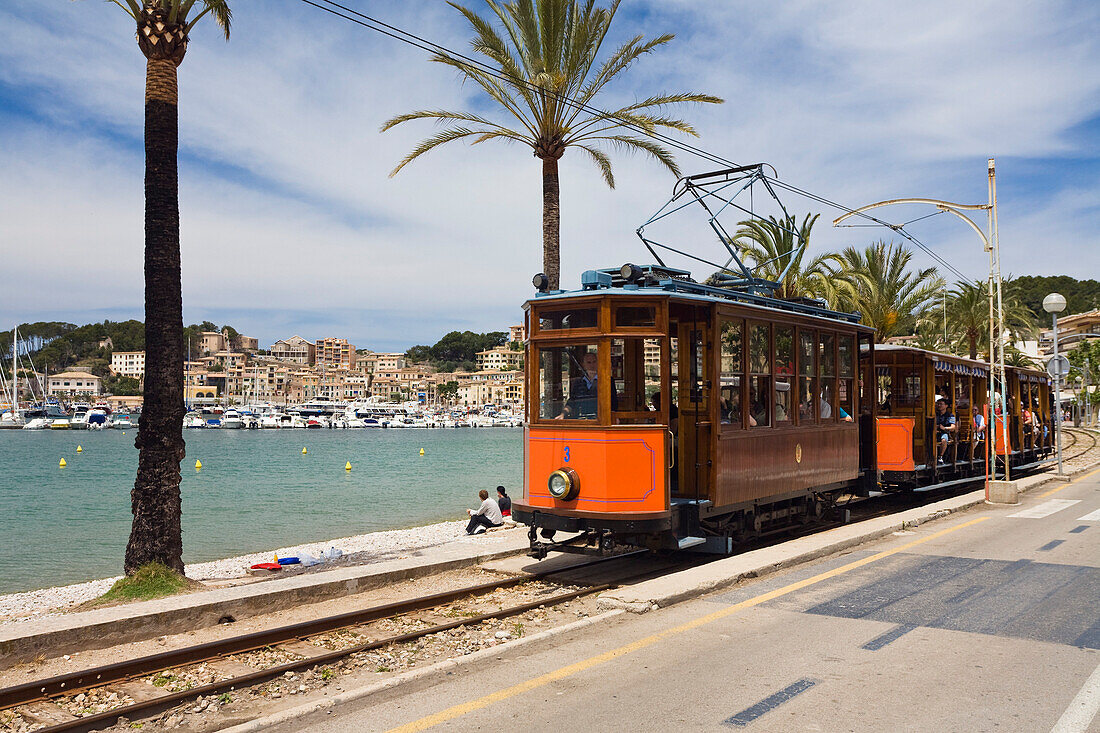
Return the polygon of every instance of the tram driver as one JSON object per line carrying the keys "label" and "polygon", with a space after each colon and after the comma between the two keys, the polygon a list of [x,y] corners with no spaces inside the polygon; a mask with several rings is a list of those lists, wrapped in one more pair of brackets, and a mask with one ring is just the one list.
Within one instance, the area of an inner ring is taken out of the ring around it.
{"label": "tram driver", "polygon": [[[560,419],[593,419],[597,418],[598,376],[598,360],[596,351],[585,351],[580,360],[581,374],[570,381],[569,394],[562,411],[556,418]],[[617,409],[618,398],[613,387],[611,395],[612,409]]]}

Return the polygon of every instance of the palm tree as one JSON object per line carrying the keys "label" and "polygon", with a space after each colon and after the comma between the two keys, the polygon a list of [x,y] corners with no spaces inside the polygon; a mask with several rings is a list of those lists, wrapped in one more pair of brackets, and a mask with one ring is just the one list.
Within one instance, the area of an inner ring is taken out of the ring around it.
{"label": "palm tree", "polygon": [[432,60],[455,68],[465,78],[475,83],[519,123],[511,128],[476,113],[433,110],[421,110],[393,117],[382,126],[382,132],[411,120],[432,119],[445,125],[441,131],[423,141],[392,170],[391,176],[428,151],[451,141],[469,139],[475,144],[495,139],[527,146],[542,163],[543,189],[543,263],[552,290],[559,287],[559,190],[558,161],[569,147],[579,148],[598,166],[608,187],[615,188],[611,162],[602,145],[618,150],[639,151],[652,157],[679,176],[679,169],[670,151],[647,136],[663,128],[698,136],[691,124],[665,114],[668,107],[690,102],[722,103],[718,97],[696,93],[659,94],[610,112],[595,112],[590,106],[602,90],[639,58],[674,38],[668,33],[649,40],[637,35],[597,64],[597,58],[619,4],[616,0],[607,8],[595,7],[595,0],[519,0],[507,3],[485,0],[504,33],[476,13],[453,2],[448,3],[464,16],[474,30],[473,51],[488,59],[491,73],[445,53],[437,53]]}
{"label": "palm tree", "polygon": [[[989,344],[989,304],[987,283],[959,281],[948,294],[947,314],[948,328],[961,347],[965,345],[971,358],[977,358],[980,348],[988,354]],[[1034,335],[1036,328],[1036,316],[1014,296],[1002,297],[1002,309],[1006,330],[1017,340],[1023,337]],[[1002,293],[1006,289],[1002,282]]]}
{"label": "palm tree", "polygon": [[913,332],[930,301],[943,289],[943,282],[934,267],[916,271],[908,270],[913,253],[902,245],[896,246],[878,241],[861,250],[850,246],[839,254],[840,273],[845,276],[855,293],[854,299],[847,304],[853,309],[858,309],[863,317],[863,322],[877,328],[876,340],[883,341],[897,335]]}
{"label": "palm tree", "polygon": [[733,243],[756,277],[780,283],[774,294],[778,298],[808,297],[824,299],[835,306],[841,296],[838,285],[843,289],[848,283],[836,279],[833,267],[837,255],[829,253],[818,255],[803,265],[810,234],[819,214],[807,214],[800,225],[794,215],[779,219],[772,217],[740,221]]}
{"label": "palm tree", "polygon": [[228,39],[231,14],[225,0],[201,0],[201,11],[189,18],[197,0],[112,0],[137,23],[137,44],[147,59],[145,106],[145,279],[145,332],[146,370],[142,410],[135,445],[140,450],[137,477],[131,494],[133,522],[123,567],[128,575],[149,562],[158,562],[183,573],[181,520],[180,463],[186,452],[181,428],[185,411],[183,393],[183,364],[184,360],[177,169],[178,129],[177,68],[186,54],[190,31],[205,14],[211,14]]}

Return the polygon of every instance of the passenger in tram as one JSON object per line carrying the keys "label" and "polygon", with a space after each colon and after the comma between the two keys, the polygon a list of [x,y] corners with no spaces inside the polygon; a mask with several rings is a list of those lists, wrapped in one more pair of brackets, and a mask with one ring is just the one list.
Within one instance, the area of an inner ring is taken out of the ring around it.
{"label": "passenger in tram", "polygon": [[761,386],[767,383],[763,380],[754,379],[750,381],[750,390],[749,401],[750,405],[749,424],[750,427],[755,427],[759,425],[768,425],[768,411],[767,396]]}
{"label": "passenger in tram", "polygon": [[957,432],[958,428],[955,415],[948,411],[947,400],[940,396],[936,401],[935,406],[936,415],[935,422],[937,433],[937,462],[945,463],[944,453],[945,454],[951,437]]}

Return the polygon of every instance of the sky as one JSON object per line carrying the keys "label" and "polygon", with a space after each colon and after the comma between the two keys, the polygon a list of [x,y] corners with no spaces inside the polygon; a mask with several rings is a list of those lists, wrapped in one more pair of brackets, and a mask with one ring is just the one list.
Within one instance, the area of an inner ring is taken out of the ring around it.
{"label": "sky", "polygon": [[[391,179],[389,171],[436,126],[423,120],[380,133],[385,120],[418,109],[469,110],[507,124],[505,114],[427,53],[293,0],[236,1],[230,41],[205,17],[196,27],[179,74],[179,174],[185,323],[229,324],[268,347],[276,338],[342,336],[361,348],[399,351],[455,330],[498,331],[522,320],[522,303],[532,296],[531,276],[541,270],[541,163],[520,145],[451,143],[422,157]],[[849,207],[906,196],[984,205],[987,199],[986,159],[996,157],[1002,272],[1100,278],[1100,4],[1086,0],[1058,2],[928,0],[918,3],[707,0],[624,0],[605,45],[608,52],[635,35],[675,34],[674,40],[639,60],[595,102],[609,110],[656,93],[694,91],[721,96],[727,103],[678,109],[701,136],[682,140],[738,164],[768,162],[782,180]],[[143,317],[143,116],[145,63],[134,39],[134,24],[117,6],[98,0],[6,0],[0,7],[0,324],[57,320],[78,323]],[[653,261],[634,233],[670,198],[676,177],[651,159],[611,151],[618,186],[609,190],[591,161],[570,150],[560,162],[562,286],[577,287],[583,270]],[[346,1],[349,6],[457,51],[468,52],[470,30],[458,11],[438,0]],[[906,229],[971,280],[985,278],[989,263],[979,238],[961,221],[935,215]],[[810,253],[901,239],[889,228],[832,228],[839,211],[786,192],[782,204],[793,214],[821,213],[810,242]],[[697,213],[685,211],[651,230],[656,239],[711,260],[722,256]],[[930,207],[901,206],[876,213],[898,224],[934,212]],[[715,170],[715,162],[678,152],[685,175]],[[667,261],[706,278],[708,267],[674,258]],[[913,266],[937,264],[918,249]],[[461,0],[468,8],[487,13],[481,0]],[[758,191],[753,210],[768,211]]]}

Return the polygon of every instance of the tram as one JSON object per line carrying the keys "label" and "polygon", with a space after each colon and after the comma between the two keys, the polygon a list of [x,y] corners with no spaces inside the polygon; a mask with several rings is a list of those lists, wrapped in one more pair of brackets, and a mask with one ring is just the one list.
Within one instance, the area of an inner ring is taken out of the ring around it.
{"label": "tram", "polygon": [[[536,276],[537,296],[526,303],[526,412],[523,497],[513,503],[513,517],[528,526],[532,556],[543,558],[550,549],[605,553],[618,544],[727,554],[744,540],[818,519],[843,496],[866,496],[876,491],[921,489],[983,475],[986,457],[973,429],[953,432],[941,461],[934,446],[936,389],[947,395],[959,422],[971,425],[972,406],[985,410],[985,378],[979,362],[875,344],[873,329],[859,323],[859,315],[828,310],[823,302],[805,298],[783,300],[753,290],[701,285],[682,269],[627,264],[621,268],[585,271],[580,291],[547,291],[544,276]],[[1022,467],[1049,454],[1049,385],[1039,373],[1014,369],[1009,405],[1010,443],[996,446],[1001,461]],[[1025,431],[1014,409],[1027,399],[1039,405]]]}

